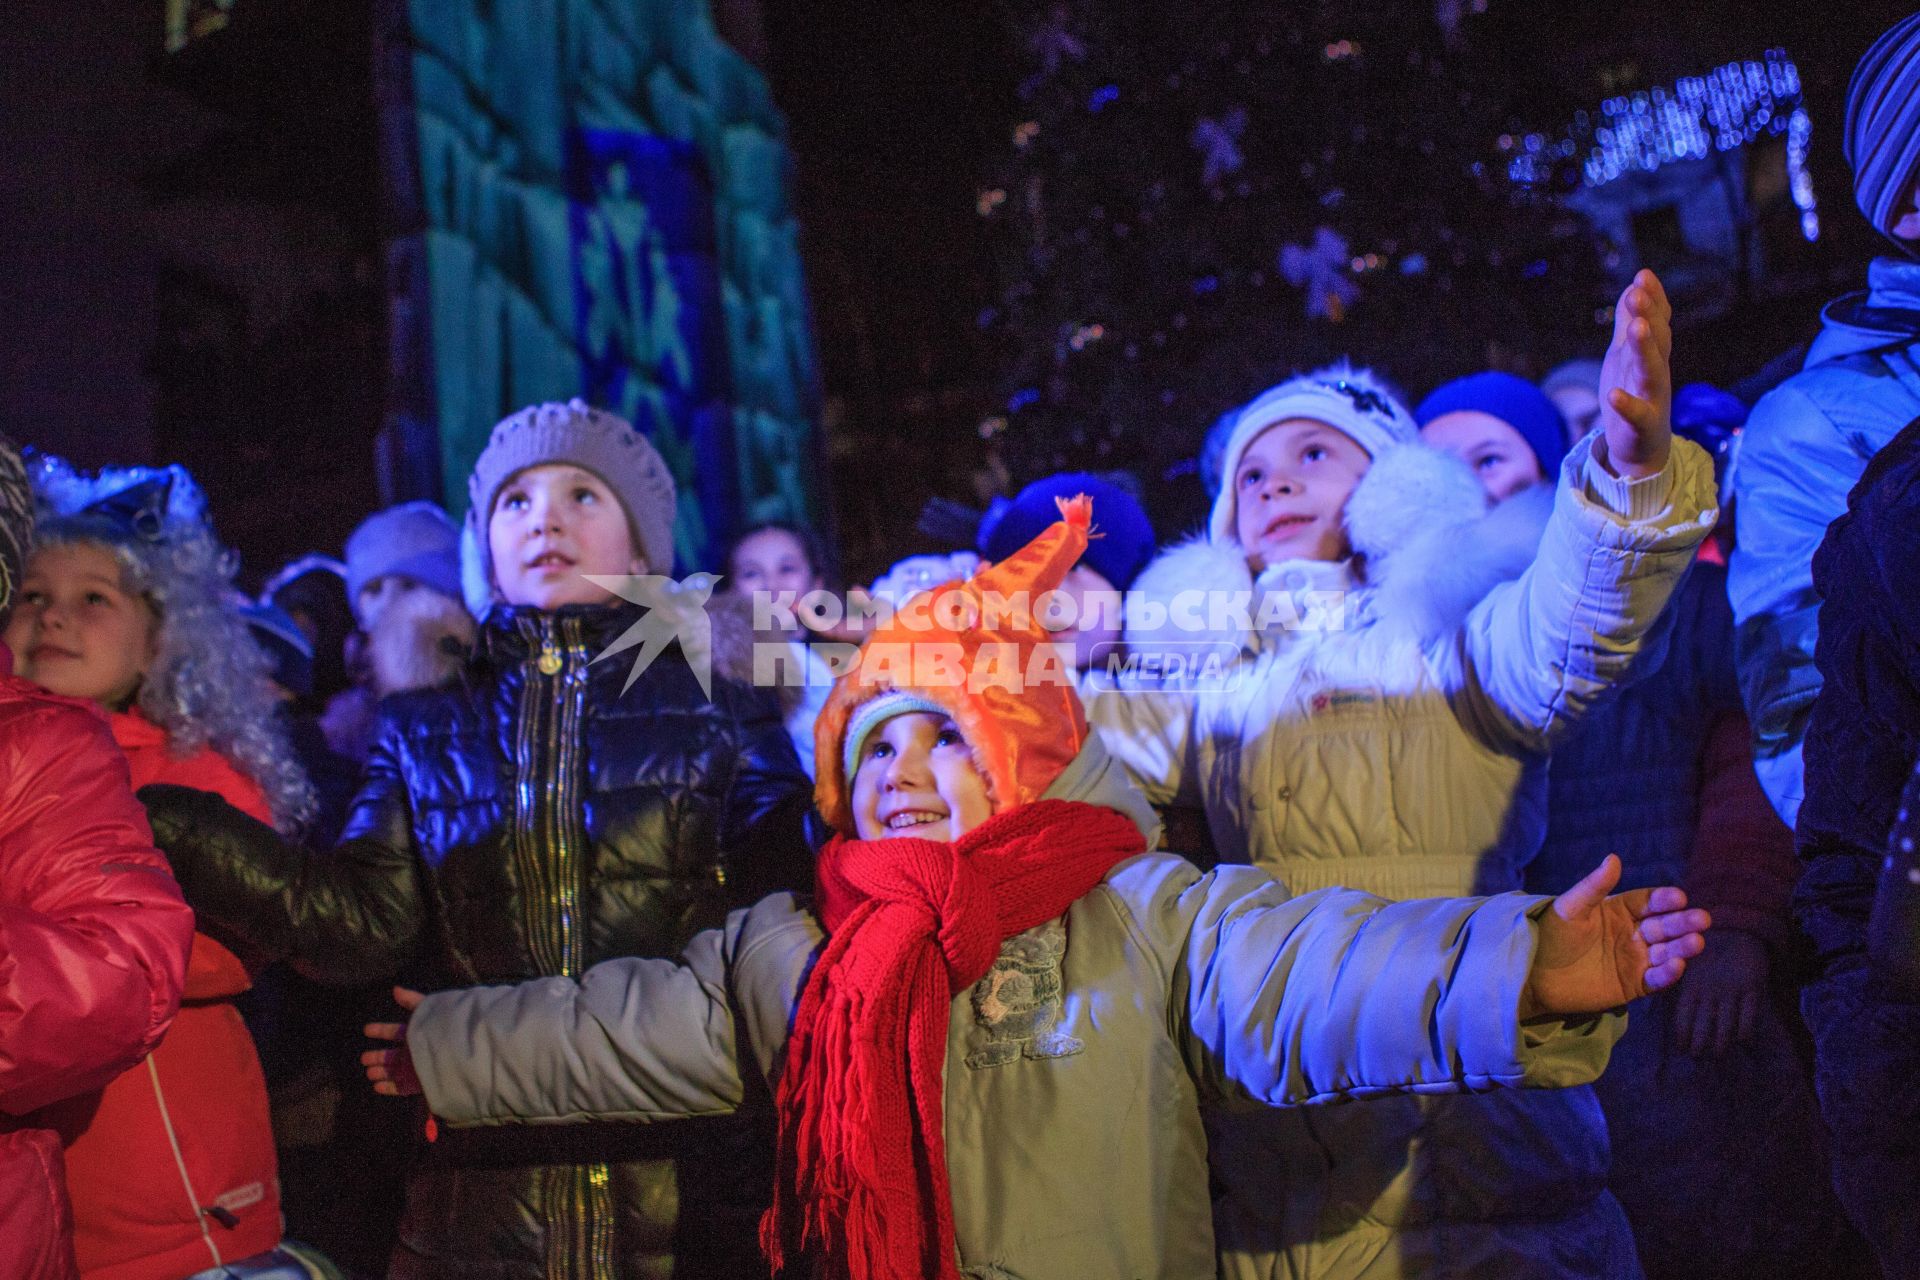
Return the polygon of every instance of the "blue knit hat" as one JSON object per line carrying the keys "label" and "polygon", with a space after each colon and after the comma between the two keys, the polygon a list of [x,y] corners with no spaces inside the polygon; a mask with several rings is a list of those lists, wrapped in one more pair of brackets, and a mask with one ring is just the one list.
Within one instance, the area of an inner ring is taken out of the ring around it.
{"label": "blue knit hat", "polygon": [[1093,499],[1094,535],[1080,561],[1096,570],[1119,591],[1126,591],[1156,551],[1154,529],[1137,499],[1114,483],[1091,474],[1072,472],[1047,476],[1028,485],[1012,499],[996,499],[981,523],[976,544],[982,558],[997,563],[1019,550],[1060,519],[1056,498],[1069,498],[1083,493]]}
{"label": "blue knit hat", "polygon": [[866,740],[873,730],[892,718],[905,714],[923,712],[948,717],[952,711],[938,703],[912,693],[898,690],[882,694],[862,704],[849,720],[843,743],[843,760],[844,776],[850,780],[855,773]]}
{"label": "blue knit hat", "polygon": [[1853,169],[1856,202],[1871,225],[1889,237],[1901,203],[1920,168],[1920,12],[1898,21],[1878,38],[1858,63],[1849,85],[1844,126],[1843,151]]}
{"label": "blue knit hat", "polygon": [[1534,384],[1512,374],[1496,371],[1487,371],[1458,378],[1440,386],[1420,403],[1413,416],[1422,428],[1445,414],[1464,411],[1480,411],[1503,421],[1521,435],[1537,459],[1543,476],[1549,480],[1556,478],[1567,451],[1565,439],[1566,426],[1564,418],[1548,396]]}
{"label": "blue knit hat", "polygon": [[250,633],[272,664],[272,679],[283,688],[303,698],[312,693],[313,684],[314,646],[290,615],[270,603],[247,602],[238,606]]}
{"label": "blue knit hat", "polygon": [[457,600],[463,600],[460,572],[458,528],[443,509],[427,500],[400,504],[367,518],[348,538],[345,550],[347,595],[362,626],[370,621],[359,616],[361,591],[381,577],[400,575]]}

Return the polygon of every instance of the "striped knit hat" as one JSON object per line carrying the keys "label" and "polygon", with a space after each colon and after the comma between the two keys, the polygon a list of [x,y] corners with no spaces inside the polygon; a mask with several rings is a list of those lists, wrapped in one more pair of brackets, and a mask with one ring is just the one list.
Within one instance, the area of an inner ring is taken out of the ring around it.
{"label": "striped knit hat", "polygon": [[1856,202],[1871,225],[1889,237],[1920,166],[1920,12],[1898,21],[1874,42],[1855,69],[1848,91],[1844,131],[1844,153],[1854,172]]}
{"label": "striped knit hat", "polygon": [[0,434],[0,621],[4,621],[15,601],[34,531],[34,508],[33,499],[20,450],[9,438]]}

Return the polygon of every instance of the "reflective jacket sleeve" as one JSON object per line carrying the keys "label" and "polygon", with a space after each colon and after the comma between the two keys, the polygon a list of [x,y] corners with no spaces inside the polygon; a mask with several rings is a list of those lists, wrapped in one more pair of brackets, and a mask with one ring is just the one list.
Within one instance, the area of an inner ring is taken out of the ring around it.
{"label": "reflective jacket sleeve", "polygon": [[408,1045],[432,1113],[453,1126],[610,1120],[641,1122],[730,1113],[743,1103],[747,1071],[773,1079],[805,975],[823,934],[790,895],[782,894],[731,914],[725,927],[700,933],[678,960],[629,958],[603,962],[578,979],[548,978],[512,986],[447,991],[429,996],[409,1019]]}
{"label": "reflective jacket sleeve", "polygon": [[1624,1014],[1519,1023],[1518,1010],[1536,945],[1533,921],[1551,900],[1512,893],[1484,899],[1435,899],[1392,903],[1354,891],[1331,888],[1292,899],[1273,878],[1251,867],[1222,867],[1204,875],[1178,859],[1149,856],[1121,868],[1107,881],[1147,948],[1162,960],[1187,1065],[1205,1094],[1231,1104],[1293,1105],[1397,1093],[1458,1092],[1504,1086],[1566,1086],[1596,1079],[1625,1024]]}
{"label": "reflective jacket sleeve", "polygon": [[124,759],[102,723],[80,707],[30,704],[0,721],[5,760],[0,783],[0,1111],[19,1114],[101,1086],[140,1061],[161,1040],[179,1004],[195,921],[151,839],[146,821],[131,791]]}
{"label": "reflective jacket sleeve", "polygon": [[1665,472],[1631,484],[1608,476],[1593,454],[1597,435],[1576,447],[1566,462],[1554,508],[1534,561],[1517,580],[1496,585],[1452,635],[1437,642],[1429,656],[1464,726],[1494,748],[1543,751],[1610,687],[1624,680],[1717,518],[1712,463],[1693,442],[1675,438]]}
{"label": "reflective jacket sleeve", "polygon": [[387,735],[375,745],[340,844],[328,851],[311,851],[211,794],[186,788],[153,785],[141,789],[155,835],[208,934],[232,942],[258,963],[284,960],[315,982],[355,986],[392,979],[414,952],[425,917],[411,807],[391,736]]}

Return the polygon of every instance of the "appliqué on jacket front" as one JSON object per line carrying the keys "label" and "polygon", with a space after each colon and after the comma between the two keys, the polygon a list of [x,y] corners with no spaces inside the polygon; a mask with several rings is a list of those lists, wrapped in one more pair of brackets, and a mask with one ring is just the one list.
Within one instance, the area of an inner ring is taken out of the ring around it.
{"label": "appliqu\u00e9 on jacket front", "polygon": [[1059,1029],[1063,1015],[1065,922],[1057,919],[1006,940],[989,973],[973,986],[971,997],[975,1025],[970,1034],[966,1064],[973,1069],[993,1068],[1025,1059],[1060,1058],[1083,1052],[1086,1042]]}

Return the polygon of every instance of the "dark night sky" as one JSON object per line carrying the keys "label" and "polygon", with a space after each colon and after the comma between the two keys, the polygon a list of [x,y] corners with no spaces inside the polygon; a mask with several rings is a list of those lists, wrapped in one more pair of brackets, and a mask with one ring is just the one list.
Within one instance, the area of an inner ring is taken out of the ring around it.
{"label": "dark night sky", "polygon": [[[913,0],[766,0],[767,70],[790,122],[803,241],[825,382],[833,503],[854,574],[874,573],[880,553],[913,551],[912,516],[929,493],[965,499],[982,451],[974,427],[1006,394],[973,319],[994,288],[989,241],[972,205],[986,167],[1007,148],[1022,50],[1002,25],[1001,6]],[[0,355],[10,432],[90,463],[155,460],[156,264],[141,177],[168,147],[178,105],[147,82],[160,48],[162,0],[93,0],[85,5],[36,8],[6,24],[0,45]],[[1810,263],[1839,279],[1874,249],[1851,208],[1838,144],[1840,99],[1853,61],[1875,33],[1910,6],[1866,0],[1848,4],[1564,0],[1548,5],[1494,0],[1482,27],[1512,47],[1516,100],[1591,99],[1579,76],[1605,61],[1638,60],[1649,82],[1784,43],[1807,75],[1825,239]],[[1755,366],[1816,319],[1811,300],[1803,315],[1761,317],[1716,335],[1720,353],[1749,354]],[[221,509],[254,565],[277,545],[258,518]],[[339,446],[366,475],[372,423],[343,423]],[[307,517],[305,497],[281,495],[271,518]],[[220,488],[226,505],[247,500],[239,480]],[[1408,21],[1432,22],[1432,7],[1408,2]],[[351,518],[337,503],[326,525]]]}

